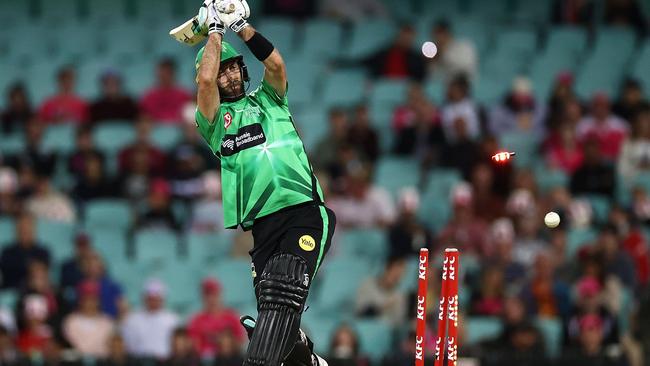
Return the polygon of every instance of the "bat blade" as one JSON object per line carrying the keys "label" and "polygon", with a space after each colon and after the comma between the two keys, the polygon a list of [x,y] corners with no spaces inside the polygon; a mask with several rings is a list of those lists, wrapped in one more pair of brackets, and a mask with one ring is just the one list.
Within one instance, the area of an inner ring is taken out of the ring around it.
{"label": "bat blade", "polygon": [[206,36],[203,31],[196,16],[195,16],[177,27],[169,31],[170,36],[179,42],[190,46],[194,46],[204,40]]}

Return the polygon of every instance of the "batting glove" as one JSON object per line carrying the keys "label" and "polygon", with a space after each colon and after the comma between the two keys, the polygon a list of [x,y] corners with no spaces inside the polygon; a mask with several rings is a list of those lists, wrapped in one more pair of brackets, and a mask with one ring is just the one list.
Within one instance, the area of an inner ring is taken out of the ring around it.
{"label": "batting glove", "polygon": [[235,32],[239,32],[248,25],[246,20],[250,15],[250,9],[246,0],[221,0],[216,3],[216,8],[218,12],[218,16],[225,25]]}
{"label": "batting glove", "polygon": [[208,31],[208,35],[214,33],[218,33],[224,36],[226,31],[225,25],[223,21],[219,18],[218,12],[214,3],[208,5],[204,4],[201,9],[206,8],[207,14],[207,20],[206,20]]}

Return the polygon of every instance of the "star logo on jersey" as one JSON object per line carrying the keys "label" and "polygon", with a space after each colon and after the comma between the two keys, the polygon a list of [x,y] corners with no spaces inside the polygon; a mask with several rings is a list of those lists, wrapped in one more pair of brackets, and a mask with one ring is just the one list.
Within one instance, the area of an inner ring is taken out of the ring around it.
{"label": "star logo on jersey", "polygon": [[223,118],[224,120],[224,128],[226,129],[231,125],[232,121],[232,117],[230,113],[228,112],[227,111]]}

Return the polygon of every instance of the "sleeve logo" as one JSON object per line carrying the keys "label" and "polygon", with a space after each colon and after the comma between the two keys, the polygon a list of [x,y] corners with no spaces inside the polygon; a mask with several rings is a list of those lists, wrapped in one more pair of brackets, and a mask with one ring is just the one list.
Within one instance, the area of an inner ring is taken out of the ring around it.
{"label": "sleeve logo", "polygon": [[232,121],[232,117],[230,113],[228,112],[227,111],[224,115],[223,120],[224,118],[224,128],[226,129],[231,125]]}
{"label": "sleeve logo", "polygon": [[300,248],[308,252],[314,250],[315,246],[316,246],[315,241],[310,235],[304,235],[299,238],[299,244]]}

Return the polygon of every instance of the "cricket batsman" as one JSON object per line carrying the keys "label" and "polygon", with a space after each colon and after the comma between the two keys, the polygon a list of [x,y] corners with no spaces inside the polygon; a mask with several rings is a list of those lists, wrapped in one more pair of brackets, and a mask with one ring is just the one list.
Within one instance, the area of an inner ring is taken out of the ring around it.
{"label": "cricket batsman", "polygon": [[[296,130],[287,99],[288,87],[285,63],[274,45],[247,22],[250,11],[245,0],[205,0],[202,11],[207,11],[208,40],[204,47],[199,50],[195,61],[198,87],[196,123],[201,134],[221,162],[221,175],[225,226],[230,229],[240,226],[245,230],[252,230],[255,247],[251,250],[253,283],[257,301],[258,321],[248,316],[242,317],[242,323],[249,333],[250,341],[243,365],[256,366],[300,365],[305,366],[328,365],[323,359],[313,354],[313,344],[299,328],[310,286],[330,246],[336,218],[333,212],[324,205],[322,191],[314,174],[303,144]],[[223,37],[228,28],[239,36],[251,52],[265,67],[262,83],[255,91],[245,94],[249,76],[243,58]]]}

